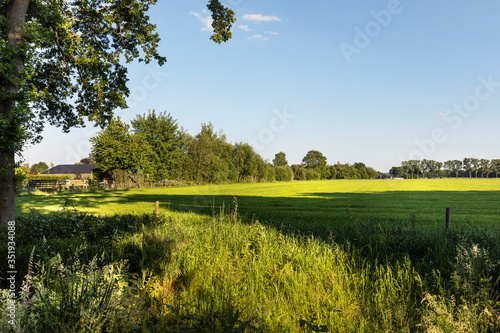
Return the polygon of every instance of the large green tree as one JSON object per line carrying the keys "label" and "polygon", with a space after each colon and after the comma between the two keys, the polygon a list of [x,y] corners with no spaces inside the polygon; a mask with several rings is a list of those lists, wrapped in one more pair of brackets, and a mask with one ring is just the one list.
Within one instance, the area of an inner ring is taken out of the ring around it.
{"label": "large green tree", "polygon": [[[38,142],[45,122],[61,127],[66,133],[72,127],[84,125],[86,119],[103,126],[111,120],[115,109],[126,107],[125,98],[129,95],[127,71],[122,62],[130,62],[137,58],[147,63],[155,59],[161,66],[166,61],[157,51],[160,38],[154,25],[150,23],[147,13],[150,6],[156,4],[155,0],[0,0],[0,203],[0,225],[15,219],[15,154],[20,154],[24,145],[29,141]],[[209,0],[207,7],[212,13],[214,33],[211,38],[216,44],[231,39],[231,26],[235,20],[233,11],[221,5],[220,0]]]}
{"label": "large green tree", "polygon": [[229,177],[230,161],[233,148],[231,144],[227,142],[226,136],[221,132],[217,133],[210,122],[209,124],[202,124],[201,131],[192,140],[189,145],[188,154],[190,164],[188,168],[191,170],[190,179],[201,183],[214,183],[227,181]]}
{"label": "large green tree", "polygon": [[280,152],[276,154],[275,153],[275,157],[273,160],[273,165],[276,166],[288,166],[288,162],[286,158],[286,154],[284,152]]}
{"label": "large green tree", "polygon": [[237,173],[238,182],[253,180],[257,174],[258,163],[259,163],[257,154],[251,146],[247,143],[235,143],[232,153],[232,158],[234,167]]}
{"label": "large green tree", "polygon": [[182,132],[179,128],[176,121],[171,115],[165,112],[157,114],[154,110],[146,115],[138,115],[131,122],[135,135],[142,136],[151,147],[153,153],[152,160],[154,167],[152,178],[157,181],[168,179],[180,178],[178,171],[182,156],[184,152],[184,144]]}
{"label": "large green tree", "polygon": [[95,137],[91,138],[92,145],[91,158],[96,164],[101,172],[105,172],[117,170],[136,170],[141,168],[140,163],[143,159],[142,156],[146,154],[145,149],[150,148],[143,142],[136,140],[129,130],[130,126],[124,123],[118,118],[112,120],[105,129],[99,132]]}

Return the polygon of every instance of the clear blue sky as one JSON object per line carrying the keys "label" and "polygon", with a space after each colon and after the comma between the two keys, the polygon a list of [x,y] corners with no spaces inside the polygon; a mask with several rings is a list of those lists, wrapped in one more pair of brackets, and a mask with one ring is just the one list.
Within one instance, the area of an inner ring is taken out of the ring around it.
{"label": "clear blue sky", "polygon": [[[276,153],[284,151],[290,164],[300,163],[309,149],[319,150],[326,156],[329,164],[362,162],[384,172],[404,160],[425,158],[443,161],[467,157],[500,158],[500,36],[500,1],[422,1],[244,0],[224,0],[236,13],[237,20],[233,29],[233,39],[219,46],[208,39],[211,33],[207,27],[206,0],[160,1],[151,10],[150,15],[161,36],[160,52],[169,61],[163,66],[133,64],[129,66],[130,109],[115,112],[126,122],[154,108],[157,112],[168,111],[191,135],[198,133],[202,123],[212,122],[215,128],[224,132],[230,142],[250,142],[263,157],[271,161]],[[88,155],[90,148],[89,138],[97,132],[90,123],[88,127],[65,134],[56,128],[47,127],[42,143],[28,148],[23,154],[27,162],[73,163]]]}

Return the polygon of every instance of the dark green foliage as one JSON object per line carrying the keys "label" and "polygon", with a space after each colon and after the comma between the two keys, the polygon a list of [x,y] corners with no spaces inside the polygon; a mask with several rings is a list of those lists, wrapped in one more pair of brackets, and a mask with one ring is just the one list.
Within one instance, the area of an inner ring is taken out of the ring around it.
{"label": "dark green foliage", "polygon": [[137,135],[132,135],[129,130],[129,126],[121,121],[119,117],[112,120],[104,130],[98,133],[96,137],[91,138],[92,146],[91,157],[102,173],[115,170],[128,170],[135,171],[141,170],[152,171],[152,157],[153,153],[149,144],[144,137]]}
{"label": "dark green foliage", "polygon": [[291,167],[287,166],[275,166],[276,180],[279,181],[292,181],[294,177],[294,172],[293,172]]}
{"label": "dark green foliage", "polygon": [[[186,163],[189,171],[189,179],[201,183],[211,183],[224,182],[229,180],[230,170],[230,165],[231,153],[233,149],[232,145],[226,141],[226,137],[222,132],[216,133],[213,126],[210,122],[210,124],[203,124],[200,132],[189,142],[187,154],[190,160]],[[238,178],[238,173],[235,178]]]}
{"label": "dark green foliage", "polygon": [[[156,0],[96,0],[62,1],[16,0],[3,2],[0,6],[0,106],[0,181],[3,185],[0,189],[0,223],[4,224],[14,219],[15,191],[15,154],[19,154],[27,142],[40,142],[45,122],[60,127],[67,133],[71,128],[84,126],[86,119],[102,127],[111,121],[115,109],[127,107],[125,100],[129,95],[127,70],[122,61],[129,63],[136,59],[147,64],[156,60],[161,67],[167,60],[158,53],[160,38],[155,25],[150,23],[147,13],[150,7],[156,4]],[[218,0],[211,0],[207,7],[212,12],[214,35],[210,38],[218,44],[231,38],[231,27],[235,20],[233,11],[221,5]]]}
{"label": "dark green foliage", "polygon": [[219,44],[228,41],[232,36],[231,29],[232,25],[236,20],[234,16],[235,15],[233,10],[225,7],[221,4],[219,0],[211,0],[207,5],[208,10],[212,13],[212,20],[213,18],[212,27],[215,33],[209,38]]}
{"label": "dark green foliage", "polygon": [[135,119],[131,121],[134,134],[140,137],[150,146],[151,152],[150,158],[152,174],[152,180],[157,181],[168,179],[177,179],[181,178],[179,171],[183,155],[186,151],[186,143],[183,135],[176,122],[171,115],[165,112],[157,115],[154,110],[146,115],[137,115]]}
{"label": "dark green foliage", "polygon": [[302,162],[306,169],[310,170],[314,170],[314,172],[306,172],[306,180],[320,179],[324,179],[328,177],[328,170],[326,157],[320,152],[315,150],[310,150],[303,159]]}
{"label": "dark green foliage", "polygon": [[321,152],[314,150],[310,150],[303,159],[302,162],[305,167],[309,169],[312,169],[326,166],[327,160],[326,162],[326,158]]}
{"label": "dark green foliage", "polygon": [[254,181],[257,172],[258,165],[260,161],[258,161],[258,156],[250,145],[246,143],[235,143],[232,154],[232,159],[234,167],[238,176],[238,182],[249,181]]}
{"label": "dark green foliage", "polygon": [[274,160],[273,158],[273,162],[274,166],[288,166],[288,162],[286,159],[286,155],[284,152],[280,152],[276,154]]}
{"label": "dark green foliage", "polygon": [[306,171],[305,167],[301,164],[297,164],[291,166],[294,176],[294,179],[297,180],[306,180]]}
{"label": "dark green foliage", "polygon": [[33,163],[32,168],[37,168],[35,169],[39,172],[37,173],[41,173],[49,169],[49,166],[44,162],[40,162],[35,164],[34,165]]}

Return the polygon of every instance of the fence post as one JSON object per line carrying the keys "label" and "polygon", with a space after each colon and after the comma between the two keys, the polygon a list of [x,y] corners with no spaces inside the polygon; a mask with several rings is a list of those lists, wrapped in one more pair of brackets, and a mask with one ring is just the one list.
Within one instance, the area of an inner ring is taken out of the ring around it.
{"label": "fence post", "polygon": [[446,231],[448,231],[450,227],[450,208],[446,208],[446,216],[445,225]]}
{"label": "fence post", "polygon": [[159,216],[159,201],[156,201],[156,218],[160,217]]}

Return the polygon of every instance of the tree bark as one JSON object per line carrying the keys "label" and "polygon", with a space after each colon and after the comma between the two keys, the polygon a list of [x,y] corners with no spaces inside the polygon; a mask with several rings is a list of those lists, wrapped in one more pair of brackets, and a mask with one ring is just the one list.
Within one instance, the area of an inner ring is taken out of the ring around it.
{"label": "tree bark", "polygon": [[[24,42],[22,36],[26,15],[30,0],[12,0],[8,5],[6,19],[7,17],[6,35],[7,47],[15,51],[14,55],[11,59],[11,64],[13,65],[12,80],[1,82],[3,90],[0,104],[0,116],[5,120],[10,121],[14,111],[15,102],[10,95],[18,92],[20,87],[20,78],[24,71],[24,55],[21,50]],[[0,148],[0,224],[6,225],[8,221],[15,221],[15,152],[13,147],[18,146],[10,142],[4,142]]]}
{"label": "tree bark", "polygon": [[14,164],[14,152],[2,152],[0,159],[0,225],[6,225],[10,221],[15,221],[15,195]]}

